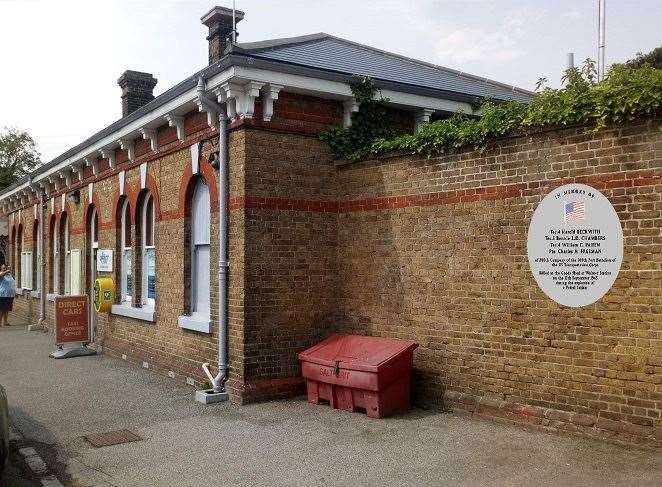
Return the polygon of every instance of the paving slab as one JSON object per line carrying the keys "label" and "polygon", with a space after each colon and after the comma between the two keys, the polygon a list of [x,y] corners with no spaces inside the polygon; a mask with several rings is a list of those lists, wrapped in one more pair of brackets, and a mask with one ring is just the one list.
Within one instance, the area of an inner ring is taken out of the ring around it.
{"label": "paving slab", "polygon": [[[313,406],[301,399],[245,406],[223,403],[206,406],[195,402],[193,387],[106,355],[54,361],[47,356],[52,349],[52,336],[40,333],[28,333],[18,328],[0,329],[0,381],[7,389],[13,423],[45,460],[50,469],[65,486],[196,486],[219,485],[248,486],[436,486],[443,485],[466,486],[621,486],[626,485],[657,486],[662,475],[660,452],[636,449],[580,438],[562,436],[455,414],[419,410],[383,420],[371,419],[362,414],[335,411],[326,406]],[[82,437],[126,428],[142,437],[142,441],[95,448]]]}

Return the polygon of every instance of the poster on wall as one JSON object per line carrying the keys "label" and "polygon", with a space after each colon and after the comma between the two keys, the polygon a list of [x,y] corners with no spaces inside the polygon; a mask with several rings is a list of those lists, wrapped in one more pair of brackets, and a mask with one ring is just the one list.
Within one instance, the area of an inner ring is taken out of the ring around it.
{"label": "poster on wall", "polygon": [[544,198],[535,210],[529,228],[527,240],[527,251],[530,268],[538,285],[547,296],[559,304],[571,307],[583,307],[598,301],[610,290],[618,275],[623,257],[623,234],[618,215],[608,199],[594,188],[581,184],[567,184],[555,189]]}
{"label": "poster on wall", "polygon": [[96,254],[97,258],[96,266],[97,265],[96,271],[100,272],[113,272],[113,249],[98,249]]}

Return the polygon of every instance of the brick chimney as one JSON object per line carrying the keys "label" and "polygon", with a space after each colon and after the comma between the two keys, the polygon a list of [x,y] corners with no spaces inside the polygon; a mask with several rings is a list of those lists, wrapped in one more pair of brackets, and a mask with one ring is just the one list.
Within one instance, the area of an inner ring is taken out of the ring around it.
{"label": "brick chimney", "polygon": [[126,116],[154,99],[153,90],[158,81],[149,73],[127,70],[118,78],[118,83],[122,90],[122,117]]}
{"label": "brick chimney", "polygon": [[[210,65],[220,60],[232,41],[233,21],[232,9],[216,6],[201,18],[201,22],[209,28],[209,33],[206,38],[208,42],[209,62]],[[236,10],[235,13],[236,23],[243,19],[244,12]]]}

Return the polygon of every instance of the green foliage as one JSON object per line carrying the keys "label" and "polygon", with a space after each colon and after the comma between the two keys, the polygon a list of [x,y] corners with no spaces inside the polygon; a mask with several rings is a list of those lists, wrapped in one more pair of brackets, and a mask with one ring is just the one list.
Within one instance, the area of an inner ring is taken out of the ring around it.
{"label": "green foliage", "polygon": [[386,104],[388,100],[380,96],[376,99],[377,91],[370,79],[364,76],[354,76],[350,84],[354,96],[360,107],[359,111],[352,114],[352,123],[349,128],[333,127],[319,135],[322,141],[326,141],[331,147],[335,154],[342,158],[354,160],[360,159],[369,155],[369,148],[374,140],[382,138],[389,138],[395,135],[395,130],[386,122],[388,111]]}
{"label": "green foliage", "polygon": [[646,65],[650,65],[656,69],[662,69],[662,46],[661,46],[654,49],[650,52],[646,54],[639,53],[638,52],[636,58],[626,61],[625,66],[632,68],[638,68],[642,67]]}
{"label": "green foliage", "polygon": [[567,70],[563,79],[565,86],[562,90],[544,87],[528,106],[527,113],[522,122],[522,126],[557,126],[581,124],[588,122],[593,110],[593,101],[590,95],[591,87],[595,85],[597,75],[594,62],[588,58],[581,69],[573,68]]}
{"label": "green foliage", "polygon": [[[590,130],[598,130],[612,124],[619,124],[646,115],[656,115],[662,108],[662,72],[648,65],[633,69],[625,65],[614,65],[603,82],[597,83],[594,63],[587,59],[581,69],[575,68],[566,71],[563,89],[542,88],[529,104],[511,101],[503,103],[487,101],[481,105],[481,117],[476,117],[460,114],[427,124],[416,134],[389,134],[387,118],[381,116],[364,119],[362,114],[364,107],[354,117],[351,129],[334,128],[322,135],[322,139],[328,141],[338,158],[357,160],[373,155],[394,151],[432,155],[445,153],[465,147],[482,149],[490,139],[518,131],[534,128],[585,125]],[[360,87],[365,94],[369,91],[365,85],[369,82],[364,79]],[[369,130],[363,126],[364,121],[369,121]],[[385,113],[383,101],[379,108]]]}
{"label": "green foliage", "polygon": [[36,144],[32,138],[27,132],[12,128],[6,128],[0,135],[0,190],[9,186],[32,171],[40,162],[40,156],[36,148]]}

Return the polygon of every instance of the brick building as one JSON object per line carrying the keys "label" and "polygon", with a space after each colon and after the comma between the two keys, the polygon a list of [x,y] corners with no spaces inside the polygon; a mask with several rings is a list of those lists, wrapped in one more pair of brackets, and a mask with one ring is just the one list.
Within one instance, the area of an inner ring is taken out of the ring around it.
{"label": "brick building", "polygon": [[[317,134],[331,125],[349,124],[358,106],[348,85],[353,74],[369,75],[390,103],[394,122],[415,131],[421,123],[456,112],[469,113],[482,98],[530,100],[530,92],[322,34],[252,43],[231,43],[231,11],[217,6],[201,19],[208,28],[209,65],[156,98],[151,93],[157,81],[149,74],[126,70],[121,79],[123,117],[0,194],[1,204],[9,219],[9,255],[24,290],[14,309],[33,323],[40,317],[40,299],[46,295],[45,324],[52,324],[54,295],[89,293],[95,275],[110,275],[116,283],[116,303],[109,314],[92,316],[95,345],[112,354],[196,381],[204,380],[201,363],[216,363],[227,341],[228,389],[235,402],[282,397],[301,390],[297,353],[331,333],[345,331],[416,339],[422,345],[415,358],[417,402],[438,406],[444,401],[470,410],[548,426],[642,442],[659,442],[661,414],[660,302],[660,134],[657,120],[586,136],[580,129],[536,133],[495,142],[486,153],[467,152],[435,159],[400,156],[353,164],[338,163]],[[548,300],[536,285],[526,263],[526,231],[532,210],[550,188],[571,180],[595,185],[616,204],[627,236],[624,268],[612,291],[599,302],[583,309],[565,309]],[[113,273],[97,273],[94,263],[97,249],[114,250]]]}

